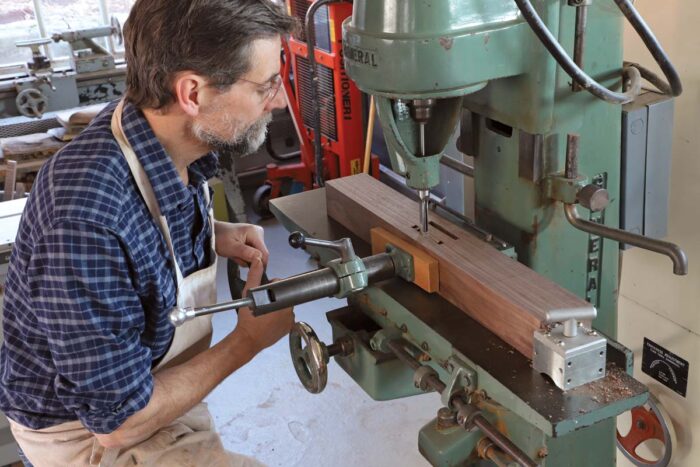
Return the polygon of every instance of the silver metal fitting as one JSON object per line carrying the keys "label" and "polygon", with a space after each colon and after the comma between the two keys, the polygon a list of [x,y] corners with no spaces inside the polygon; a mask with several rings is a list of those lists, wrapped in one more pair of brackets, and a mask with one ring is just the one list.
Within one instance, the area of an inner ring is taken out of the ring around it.
{"label": "silver metal fitting", "polygon": [[443,407],[438,410],[437,418],[436,416],[437,426],[437,430],[446,430],[458,426],[456,419],[456,413],[447,407]]}
{"label": "silver metal fitting", "polygon": [[456,419],[457,423],[465,429],[470,431],[473,426],[473,422],[475,417],[482,414],[480,409],[471,404],[461,404],[460,408],[457,411]]}
{"label": "silver metal fitting", "polygon": [[608,191],[605,189],[593,184],[589,184],[582,188],[577,194],[577,200],[579,201],[580,205],[594,212],[598,212],[604,210],[608,205],[610,201]]}
{"label": "silver metal fitting", "polygon": [[428,384],[427,380],[431,377],[437,378],[439,377],[436,371],[431,367],[426,365],[422,365],[414,372],[414,376],[413,378],[415,387],[424,391],[431,391],[434,389]]}
{"label": "silver metal fitting", "polygon": [[562,323],[558,323],[548,329],[542,329],[535,332],[534,337],[534,345],[533,368],[541,373],[547,374],[560,389],[567,390],[597,380],[605,376],[606,366],[606,354],[607,340],[593,331],[581,325],[573,318]]}
{"label": "silver metal fitting", "polygon": [[173,326],[177,327],[195,318],[195,313],[194,308],[190,307],[180,308],[175,306],[171,311],[169,315],[169,320]]}

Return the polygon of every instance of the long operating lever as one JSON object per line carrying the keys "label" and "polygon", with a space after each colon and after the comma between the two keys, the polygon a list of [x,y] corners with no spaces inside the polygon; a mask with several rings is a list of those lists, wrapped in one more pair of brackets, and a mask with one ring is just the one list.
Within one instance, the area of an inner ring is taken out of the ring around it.
{"label": "long operating lever", "polygon": [[[339,276],[339,265],[347,264],[338,259],[337,264],[328,266],[317,270],[307,272],[263,285],[249,290],[246,297],[224,303],[200,307],[174,307],[169,316],[172,325],[178,326],[198,317],[220,312],[246,307],[250,308],[256,317],[288,307],[298,305],[323,298],[336,296],[340,298],[346,288],[343,284],[347,276]],[[396,269],[391,253],[382,253],[359,260],[363,263],[367,278],[367,283],[372,283],[388,279],[396,275]],[[298,234],[294,233],[290,238],[294,245],[303,246],[304,241],[300,241]],[[304,239],[308,245],[313,239]]]}

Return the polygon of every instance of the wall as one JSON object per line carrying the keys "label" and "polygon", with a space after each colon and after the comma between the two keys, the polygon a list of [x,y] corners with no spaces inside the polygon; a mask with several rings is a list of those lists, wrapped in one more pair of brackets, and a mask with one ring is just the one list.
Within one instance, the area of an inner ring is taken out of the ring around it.
{"label": "wall", "polygon": [[[682,466],[700,465],[700,399],[694,397],[700,390],[700,252],[700,150],[700,63],[697,58],[700,47],[700,36],[697,32],[700,9],[698,2],[678,0],[636,0],[635,5],[655,33],[676,66],[684,85],[684,93],[676,102],[670,201],[668,240],[679,243],[689,256],[690,272],[685,278],[673,275],[670,261],[665,257],[637,249],[624,252],[619,307],[619,340],[635,352],[635,376],[650,387],[659,398],[673,420],[677,434],[678,444],[675,450],[673,465]],[[690,362],[687,398],[680,397],[640,371],[643,337],[648,337]],[[625,37],[625,58],[652,68],[653,61],[634,31],[628,26]],[[620,466],[632,465],[620,456]]]}

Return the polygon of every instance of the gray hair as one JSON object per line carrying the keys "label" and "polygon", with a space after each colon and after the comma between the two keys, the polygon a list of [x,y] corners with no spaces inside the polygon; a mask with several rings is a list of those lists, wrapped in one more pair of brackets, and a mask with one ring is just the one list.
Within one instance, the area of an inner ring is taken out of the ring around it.
{"label": "gray hair", "polygon": [[250,70],[250,45],[255,40],[290,34],[297,26],[296,20],[287,14],[281,6],[271,0],[137,0],[124,26],[125,56],[127,63],[127,99],[140,108],[160,109],[175,101],[171,83],[177,72],[191,70],[208,78],[215,86],[227,88]]}

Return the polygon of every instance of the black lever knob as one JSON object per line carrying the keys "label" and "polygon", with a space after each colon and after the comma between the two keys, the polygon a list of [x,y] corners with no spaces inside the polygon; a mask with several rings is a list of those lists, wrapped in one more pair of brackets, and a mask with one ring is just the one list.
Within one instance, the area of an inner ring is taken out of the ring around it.
{"label": "black lever knob", "polygon": [[294,231],[296,232],[291,233],[289,237],[288,241],[291,247],[297,249],[305,247],[305,241],[306,239],[303,233],[298,231]]}

